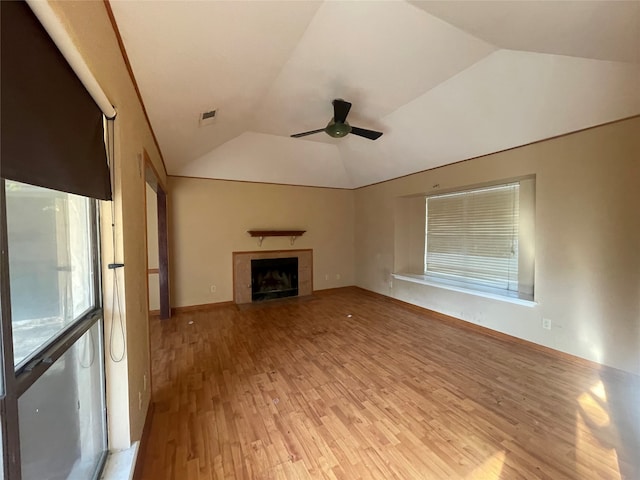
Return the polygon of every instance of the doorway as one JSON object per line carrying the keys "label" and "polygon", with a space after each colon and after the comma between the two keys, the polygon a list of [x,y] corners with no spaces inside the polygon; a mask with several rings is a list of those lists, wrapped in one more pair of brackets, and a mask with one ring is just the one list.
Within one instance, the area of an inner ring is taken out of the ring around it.
{"label": "doorway", "polygon": [[147,248],[147,258],[148,310],[150,315],[157,315],[162,319],[168,319],[171,315],[169,288],[168,241],[167,203],[166,189],[162,185],[146,151],[143,151],[144,161],[145,187],[145,208]]}

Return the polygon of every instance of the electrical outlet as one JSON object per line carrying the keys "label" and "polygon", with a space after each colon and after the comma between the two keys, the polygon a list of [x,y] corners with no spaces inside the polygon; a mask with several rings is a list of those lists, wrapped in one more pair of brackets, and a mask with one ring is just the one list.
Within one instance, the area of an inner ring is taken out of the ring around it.
{"label": "electrical outlet", "polygon": [[543,329],[550,330],[551,330],[551,319],[543,318],[542,321],[542,325]]}
{"label": "electrical outlet", "polygon": [[217,289],[217,286],[215,285],[211,285],[210,288],[210,292],[212,293],[216,293]]}
{"label": "electrical outlet", "polygon": [[327,273],[325,276],[325,281],[328,281],[329,280],[329,276]]}
{"label": "electrical outlet", "polygon": [[340,280],[341,278],[341,274],[337,273],[336,276],[336,280]]}

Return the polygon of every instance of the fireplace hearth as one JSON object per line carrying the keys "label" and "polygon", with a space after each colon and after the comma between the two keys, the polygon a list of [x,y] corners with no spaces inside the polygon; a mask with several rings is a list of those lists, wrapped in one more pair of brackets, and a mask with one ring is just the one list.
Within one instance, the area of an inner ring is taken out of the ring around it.
{"label": "fireplace hearth", "polygon": [[255,259],[251,259],[251,298],[254,302],[298,295],[298,257],[288,257],[286,258],[277,258]]}

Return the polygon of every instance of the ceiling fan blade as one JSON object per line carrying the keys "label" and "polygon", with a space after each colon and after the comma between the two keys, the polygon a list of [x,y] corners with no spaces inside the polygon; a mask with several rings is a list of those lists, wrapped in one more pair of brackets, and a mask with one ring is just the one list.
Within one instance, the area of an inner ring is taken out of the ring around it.
{"label": "ceiling fan blade", "polygon": [[352,105],[352,104],[341,99],[336,99],[332,101],[334,108],[334,121],[337,123],[344,123]]}
{"label": "ceiling fan blade", "polygon": [[371,140],[375,140],[379,138],[379,137],[383,135],[383,134],[384,133],[371,130],[358,128],[359,127],[353,127],[352,125],[351,130],[351,134],[357,135]]}
{"label": "ceiling fan blade", "polygon": [[303,137],[309,135],[311,135],[317,133],[322,132],[326,129],[323,128],[321,129],[319,129],[305,132],[291,135],[292,138],[296,138]]}

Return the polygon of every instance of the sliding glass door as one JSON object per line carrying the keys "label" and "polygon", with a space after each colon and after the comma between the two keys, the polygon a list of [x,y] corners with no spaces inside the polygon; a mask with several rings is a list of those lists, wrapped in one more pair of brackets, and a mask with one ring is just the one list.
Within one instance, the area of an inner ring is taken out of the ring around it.
{"label": "sliding glass door", "polygon": [[[12,181],[3,180],[4,198],[1,219],[5,232],[3,254],[3,275],[0,294],[4,297],[2,314],[3,330],[3,370],[6,388],[2,398],[4,471],[11,479],[36,480],[92,479],[98,477],[106,452],[106,419],[104,397],[104,367],[97,225],[97,201],[89,198]],[[7,421],[10,413],[13,421]]]}

